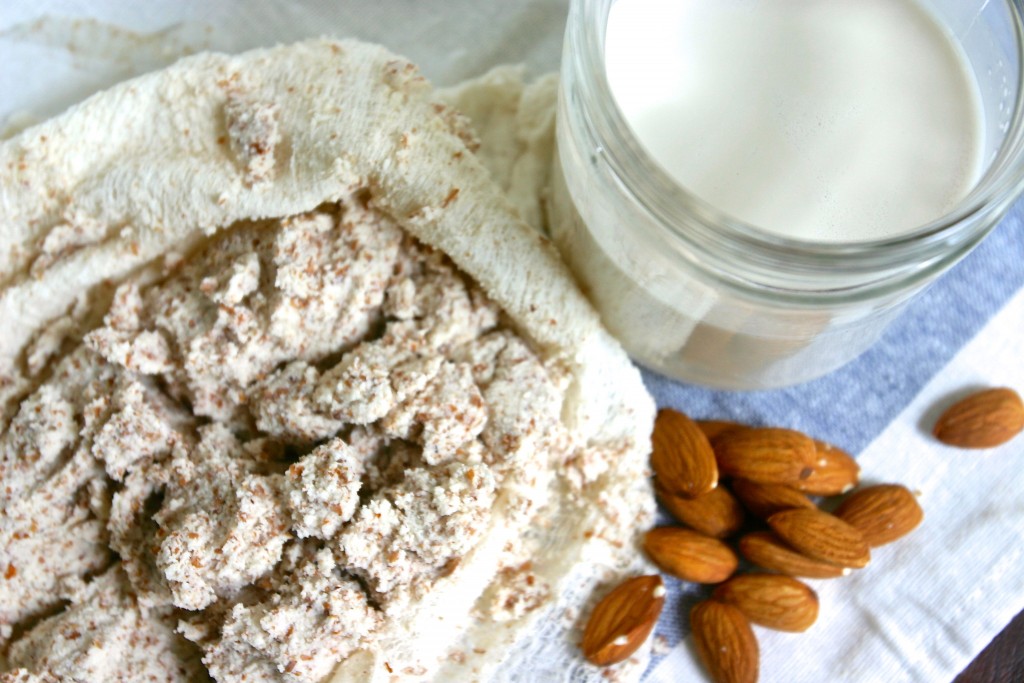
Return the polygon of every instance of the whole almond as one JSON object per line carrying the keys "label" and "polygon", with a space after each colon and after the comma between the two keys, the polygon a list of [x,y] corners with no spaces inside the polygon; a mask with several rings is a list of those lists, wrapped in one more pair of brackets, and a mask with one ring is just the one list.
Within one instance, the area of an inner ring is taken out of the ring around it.
{"label": "whole almond", "polygon": [[1007,442],[1024,429],[1024,403],[1017,392],[1008,388],[994,388],[974,393],[951,406],[943,413],[934,426],[933,433],[938,440],[949,445],[970,449],[991,448]]}
{"label": "whole almond", "polygon": [[812,558],[846,567],[861,568],[870,562],[870,549],[862,533],[854,527],[834,516],[819,510],[805,509],[792,509],[778,512],[768,518],[767,522],[770,528],[789,545],[798,551]]}
{"label": "whole almond", "polygon": [[597,604],[590,616],[584,631],[581,648],[586,659],[601,667],[621,662],[633,654],[651,634],[665,602],[665,589],[660,576],[640,576],[627,580],[614,589]]}
{"label": "whole almond", "polygon": [[661,527],[650,530],[644,537],[643,546],[650,559],[662,570],[678,578],[697,583],[718,583],[725,580],[734,573],[738,565],[738,557],[730,547],[721,541],[694,531],[677,527]]}
{"label": "whole almond", "polygon": [[923,512],[913,493],[904,486],[896,484],[885,484],[864,488],[853,493],[834,512],[835,516],[859,530],[869,545],[873,547],[884,545],[904,536],[917,527],[923,519]]}
{"label": "whole almond", "polygon": [[719,470],[722,475],[764,483],[794,484],[810,475],[815,461],[815,449],[813,441],[802,433],[793,430],[778,428],[748,428],[723,432],[714,441],[714,452],[717,458]]}
{"label": "whole almond", "polygon": [[757,517],[766,518],[778,511],[795,508],[815,508],[816,506],[807,496],[791,487],[783,484],[765,484],[742,479],[736,479],[731,482],[732,490],[746,508]]}
{"label": "whole almond", "polygon": [[849,574],[850,569],[827,562],[810,558],[793,549],[772,532],[768,531],[750,532],[741,538],[738,543],[741,554],[751,563],[763,568],[792,576],[821,579],[835,578]]}
{"label": "whole almond", "polygon": [[816,460],[810,475],[794,484],[797,489],[810,495],[831,496],[845,493],[854,488],[859,481],[860,473],[860,467],[848,453],[824,441],[815,440],[816,454]]}
{"label": "whole almond", "polygon": [[724,420],[697,420],[696,423],[701,430],[710,441],[714,440],[719,435],[727,431],[746,428],[744,426],[736,422]]}
{"label": "whole almond", "polygon": [[818,595],[805,584],[788,576],[763,573],[749,573],[735,576],[717,587],[713,594],[714,598],[736,607],[753,623],[777,630],[791,632],[804,632],[817,620],[819,608]]}
{"label": "whole almond", "polygon": [[735,607],[713,599],[701,602],[694,606],[689,614],[694,643],[699,658],[715,683],[756,683],[759,675],[759,646],[747,617]]}
{"label": "whole almond", "polygon": [[713,490],[718,484],[718,471],[714,453],[708,439],[696,424],[684,414],[671,409],[662,409],[657,416],[652,437],[652,447],[651,464],[660,486],[670,493],[688,497],[695,497]]}
{"label": "whole almond", "polygon": [[707,493],[695,498],[688,498],[672,494],[657,486],[656,489],[659,499],[675,519],[701,533],[718,538],[724,538],[734,534],[744,525],[745,513],[742,505],[725,487],[720,486]]}

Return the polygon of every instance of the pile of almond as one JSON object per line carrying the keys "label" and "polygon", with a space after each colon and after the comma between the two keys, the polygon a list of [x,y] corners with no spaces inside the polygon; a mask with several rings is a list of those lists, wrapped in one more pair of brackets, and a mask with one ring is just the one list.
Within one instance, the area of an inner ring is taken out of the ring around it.
{"label": "pile of almond", "polygon": [[[819,606],[816,592],[795,577],[822,579],[843,576],[870,563],[870,549],[895,541],[918,526],[924,515],[913,493],[898,483],[855,488],[859,482],[859,466],[845,451],[790,429],[748,427],[728,421],[694,421],[678,411],[666,409],[659,412],[652,437],[652,465],[658,497],[671,514],[686,527],[660,527],[647,532],[643,545],[649,557],[664,573],[696,583],[718,584],[709,598],[692,608],[690,617],[696,650],[715,682],[753,683],[759,675],[759,648],[751,623],[791,633],[805,631],[816,621]],[[660,576],[641,576],[625,581],[599,602],[589,618],[581,645],[586,658],[597,665],[610,665],[627,659],[649,638],[663,607],[666,592]],[[1002,445],[1024,431],[1024,402],[1015,390],[1003,387],[974,392],[947,408],[934,424],[933,435],[941,442],[961,448],[978,449]],[[820,509],[809,496],[844,497],[831,514]],[[766,571],[736,574],[741,558]]]}
{"label": "pile of almond", "polygon": [[[816,621],[819,597],[797,577],[824,579],[843,576],[870,563],[870,548],[894,541],[917,527],[924,515],[913,493],[897,483],[855,489],[859,481],[859,468],[853,458],[841,450],[791,429],[747,427],[727,421],[693,421],[682,413],[666,408],[656,417],[651,460],[658,499],[682,525],[654,528],[644,536],[644,551],[664,573],[695,583],[717,584],[710,598],[693,607],[690,616],[693,637],[701,660],[715,681],[746,683],[758,680],[759,648],[751,624],[789,632],[803,632]],[[595,664],[606,665],[624,660],[637,650],[653,629],[664,603],[665,590],[659,576],[642,576],[621,584],[596,606],[584,631],[583,654]],[[809,496],[830,497],[849,494],[831,514],[820,509]],[[741,556],[763,570],[737,574]]]}

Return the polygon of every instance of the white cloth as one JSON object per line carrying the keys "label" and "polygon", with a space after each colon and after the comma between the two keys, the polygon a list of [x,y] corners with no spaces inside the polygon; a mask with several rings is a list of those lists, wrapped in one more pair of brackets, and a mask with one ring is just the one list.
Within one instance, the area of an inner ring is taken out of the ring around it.
{"label": "white cloth", "polygon": [[[792,390],[739,394],[686,387],[648,373],[646,382],[660,403],[681,408],[697,417],[731,418],[803,429],[857,453],[867,480],[899,481],[921,491],[926,522],[911,537],[875,552],[872,566],[845,579],[814,583],[823,600],[820,620],[807,634],[793,635],[758,629],[762,652],[762,681],[950,681],[1024,606],[1024,573],[1019,566],[1024,549],[1024,437],[989,453],[964,452],[939,446],[927,433],[936,408],[953,393],[977,386],[1008,385],[1024,392],[1024,367],[1019,350],[1024,328],[1024,230],[1020,205],[977,252],[920,298],[871,352],[833,376]],[[558,67],[567,0],[484,2],[477,0],[409,0],[274,2],[267,0],[148,0],[142,3],[110,0],[4,0],[0,12],[0,130],[51,116],[103,87],[202,49],[235,51],[317,35],[352,36],[380,42],[418,62],[431,80],[445,86],[506,62],[525,62],[531,75]],[[672,645],[669,655],[651,666],[646,681],[702,680],[704,676],[688,643],[685,611],[706,591],[673,581],[658,632]],[[543,663],[541,671],[571,670],[574,681],[584,679],[582,669]],[[508,680],[538,680],[528,668],[505,674]]]}

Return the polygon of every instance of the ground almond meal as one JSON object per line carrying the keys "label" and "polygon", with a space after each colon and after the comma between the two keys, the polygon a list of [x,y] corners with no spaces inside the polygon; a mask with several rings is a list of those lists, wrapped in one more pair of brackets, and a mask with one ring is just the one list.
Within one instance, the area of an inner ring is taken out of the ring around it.
{"label": "ground almond meal", "polygon": [[[51,377],[24,401],[0,439],[0,501],[8,514],[0,542],[7,550],[6,580],[0,582],[0,628],[10,670],[0,680],[101,680],[115,671],[119,680],[195,680],[207,671],[219,681],[321,680],[344,657],[373,638],[376,630],[450,571],[486,531],[498,482],[548,470],[571,455],[560,419],[561,380],[503,320],[500,310],[442,254],[414,241],[359,194],[311,213],[234,227],[188,258],[170,259],[164,273],[133,278],[118,287],[102,324],[55,364]],[[534,586],[510,551],[510,581],[496,600],[495,612],[523,613],[542,604],[547,586]],[[537,501],[523,500],[520,521],[527,522]]]}

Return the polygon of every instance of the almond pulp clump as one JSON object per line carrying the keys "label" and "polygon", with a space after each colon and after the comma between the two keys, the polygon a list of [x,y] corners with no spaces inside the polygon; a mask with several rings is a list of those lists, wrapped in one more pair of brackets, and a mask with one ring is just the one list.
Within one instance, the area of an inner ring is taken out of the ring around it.
{"label": "almond pulp clump", "polygon": [[[360,191],[305,215],[235,225],[186,258],[173,258],[118,285],[102,324],[57,352],[48,376],[26,399],[0,434],[0,559],[0,681],[121,680],[318,681],[330,673],[336,662],[372,642],[376,632],[452,573],[486,535],[502,482],[516,482],[519,494],[504,494],[510,521],[527,526],[540,506],[553,464],[566,463],[573,450],[560,418],[564,390],[562,371],[544,362],[489,299],[443,255],[409,238]],[[510,543],[499,565],[508,576],[492,606],[497,619],[535,609],[548,599],[549,587],[528,580],[518,592],[509,587],[530,574],[522,548]]]}

